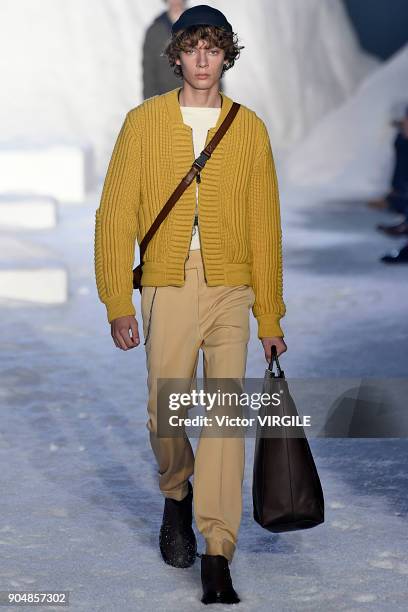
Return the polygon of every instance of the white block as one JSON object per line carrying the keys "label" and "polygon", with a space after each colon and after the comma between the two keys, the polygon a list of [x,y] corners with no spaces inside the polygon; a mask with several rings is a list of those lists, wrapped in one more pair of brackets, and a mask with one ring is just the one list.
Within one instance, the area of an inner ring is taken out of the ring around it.
{"label": "white block", "polygon": [[25,146],[2,145],[0,149],[0,192],[30,192],[41,195],[48,194],[64,202],[81,202],[85,199],[87,187],[91,181],[91,170],[90,166],[91,152],[88,148],[70,145],[45,145]]}
{"label": "white block", "polygon": [[67,302],[68,292],[68,280],[66,268],[61,267],[53,267],[49,265],[38,266],[38,264],[33,266],[9,267],[5,264],[0,267],[0,299],[8,299],[25,301],[44,304],[61,304]]}
{"label": "white block", "polygon": [[54,198],[47,196],[37,196],[29,194],[25,195],[11,194],[0,195],[0,229],[41,229],[55,227],[57,222],[57,202]]}

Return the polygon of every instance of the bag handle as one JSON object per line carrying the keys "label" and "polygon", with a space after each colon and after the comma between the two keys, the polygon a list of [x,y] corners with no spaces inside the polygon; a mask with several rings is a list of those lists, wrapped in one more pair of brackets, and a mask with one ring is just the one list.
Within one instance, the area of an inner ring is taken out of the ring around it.
{"label": "bag handle", "polygon": [[275,377],[275,373],[273,371],[273,362],[276,361],[277,372],[278,374],[277,378],[285,378],[285,375],[283,370],[281,369],[278,358],[276,345],[272,345],[271,350],[271,360],[268,367],[268,371],[270,372],[272,377]]}
{"label": "bag handle", "polygon": [[165,218],[186,189],[191,183],[197,174],[199,174],[212,154],[233,121],[241,105],[234,101],[228,113],[213,137],[200,154],[194,161],[192,166],[188,173],[185,175],[162,208],[144,237],[140,244],[140,263],[133,271],[133,287],[139,289],[140,293],[142,292],[141,279],[144,254],[149,242]]}

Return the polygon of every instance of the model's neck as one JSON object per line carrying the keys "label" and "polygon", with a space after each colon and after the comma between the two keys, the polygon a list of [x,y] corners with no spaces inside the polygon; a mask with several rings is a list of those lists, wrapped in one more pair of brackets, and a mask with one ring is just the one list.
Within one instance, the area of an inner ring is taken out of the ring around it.
{"label": "model's neck", "polygon": [[180,105],[183,106],[216,108],[221,108],[222,104],[222,97],[217,86],[207,90],[197,90],[190,87],[186,88],[185,85],[180,89],[178,97]]}

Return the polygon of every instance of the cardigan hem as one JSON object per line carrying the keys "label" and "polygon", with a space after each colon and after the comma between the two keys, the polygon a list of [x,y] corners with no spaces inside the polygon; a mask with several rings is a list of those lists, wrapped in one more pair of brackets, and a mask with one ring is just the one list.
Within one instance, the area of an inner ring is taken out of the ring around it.
{"label": "cardigan hem", "polygon": [[[244,284],[252,286],[252,281],[251,264],[245,262],[240,263],[227,263],[215,266],[211,266],[211,273],[212,279],[206,279],[207,286],[218,286],[222,285],[229,286],[235,286]],[[180,272],[173,269],[169,270],[165,263],[153,262],[144,262],[142,269],[142,275],[141,286],[164,286],[168,285],[183,286],[185,282],[185,270]]]}

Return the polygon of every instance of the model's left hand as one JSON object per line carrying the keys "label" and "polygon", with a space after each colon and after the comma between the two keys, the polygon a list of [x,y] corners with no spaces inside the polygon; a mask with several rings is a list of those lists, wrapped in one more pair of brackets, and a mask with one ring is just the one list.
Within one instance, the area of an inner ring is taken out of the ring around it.
{"label": "model's left hand", "polygon": [[274,344],[276,347],[278,358],[282,353],[287,351],[287,346],[282,337],[266,337],[261,339],[264,348],[266,361],[270,363],[272,357],[272,353],[271,348]]}

